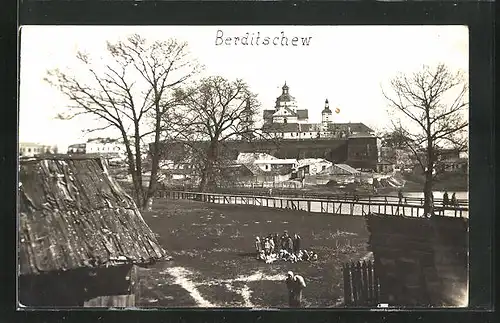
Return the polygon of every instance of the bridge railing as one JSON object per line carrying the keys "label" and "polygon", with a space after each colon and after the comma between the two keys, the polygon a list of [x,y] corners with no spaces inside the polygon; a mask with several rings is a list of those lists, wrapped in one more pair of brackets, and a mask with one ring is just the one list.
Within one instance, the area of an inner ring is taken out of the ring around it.
{"label": "bridge railing", "polygon": [[[300,193],[281,191],[275,191],[274,195],[283,197],[306,198],[326,199],[347,200],[355,200],[383,201],[389,203],[399,203],[399,199],[398,196],[392,195],[383,195],[353,194],[339,194],[317,193],[308,192]],[[403,196],[403,204],[415,204],[424,206],[424,198],[416,197],[409,197]],[[457,199],[457,203],[453,206],[464,207],[468,207],[468,200],[461,199]],[[437,206],[444,206],[444,202],[442,198],[434,198],[434,204]],[[237,194],[242,195],[249,195],[251,196],[256,195],[256,192],[241,191],[237,191]],[[450,203],[445,206],[452,207]],[[228,193],[220,193],[224,195]]]}
{"label": "bridge railing", "polygon": [[[407,204],[396,202],[389,202],[378,200],[354,200],[301,198],[291,197],[258,196],[254,195],[238,194],[207,193],[183,191],[157,191],[156,198],[182,199],[219,204],[236,204],[251,205],[275,208],[296,210],[341,215],[354,215],[363,216],[372,213],[416,217],[423,216],[423,205]],[[460,207],[452,207],[434,206],[435,215],[439,216],[468,217],[468,208]]]}

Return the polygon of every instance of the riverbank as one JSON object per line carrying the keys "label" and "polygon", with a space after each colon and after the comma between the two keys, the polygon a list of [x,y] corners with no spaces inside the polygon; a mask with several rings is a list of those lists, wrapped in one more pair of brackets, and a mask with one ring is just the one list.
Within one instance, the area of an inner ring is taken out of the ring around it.
{"label": "riverbank", "polygon": [[[468,178],[467,174],[454,173],[452,174],[444,174],[435,182],[433,186],[433,190],[438,191],[468,191]],[[424,176],[411,174],[407,174],[403,177],[406,182],[402,190],[406,192],[422,192],[424,187],[425,180]]]}

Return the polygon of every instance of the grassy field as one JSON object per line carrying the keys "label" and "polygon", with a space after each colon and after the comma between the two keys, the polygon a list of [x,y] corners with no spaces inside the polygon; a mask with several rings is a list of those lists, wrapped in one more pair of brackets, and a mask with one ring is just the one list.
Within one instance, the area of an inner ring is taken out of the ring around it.
{"label": "grassy field", "polygon": [[[270,209],[261,207],[220,205],[180,200],[156,200],[152,211],[143,212],[144,219],[158,236],[161,243],[174,259],[170,261],[159,263],[149,268],[139,270],[138,306],[145,307],[266,307],[287,307],[287,294],[284,278],[286,271],[291,270],[304,276],[308,287],[304,291],[304,307],[325,307],[342,306],[343,282],[341,268],[343,263],[368,256],[367,243],[368,235],[364,218],[315,214],[297,211]],[[286,229],[292,234],[299,233],[302,238],[302,248],[313,250],[318,253],[319,258],[316,262],[294,263],[279,261],[272,264],[257,261],[253,253],[255,236],[260,236],[276,232],[280,234]]]}

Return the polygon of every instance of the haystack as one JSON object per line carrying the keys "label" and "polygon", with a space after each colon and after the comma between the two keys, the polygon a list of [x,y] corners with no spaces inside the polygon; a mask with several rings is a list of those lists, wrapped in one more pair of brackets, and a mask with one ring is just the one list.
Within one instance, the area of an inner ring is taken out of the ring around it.
{"label": "haystack", "polygon": [[135,203],[110,176],[105,160],[97,157],[73,156],[55,156],[24,159],[20,160],[19,187],[19,238],[20,302],[24,305],[82,305],[90,299],[101,296],[132,294],[132,266],[150,264],[168,257],[153,233],[143,219]]}

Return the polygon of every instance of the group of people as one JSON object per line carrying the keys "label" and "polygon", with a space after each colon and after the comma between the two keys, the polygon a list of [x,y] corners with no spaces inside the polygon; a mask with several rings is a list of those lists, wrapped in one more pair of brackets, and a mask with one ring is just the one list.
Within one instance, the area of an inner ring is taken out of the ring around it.
{"label": "group of people", "polygon": [[448,192],[445,191],[443,197],[443,206],[458,206],[458,202],[455,193],[452,194],[451,199],[449,197]]}
{"label": "group of people", "polygon": [[314,251],[301,250],[301,237],[295,233],[293,237],[289,235],[286,229],[281,237],[277,233],[271,234],[261,239],[260,237],[256,237],[255,242],[255,246],[258,260],[262,260],[267,263],[271,263],[279,259],[292,262],[292,263],[300,261],[310,261],[317,260],[317,255]]}
{"label": "group of people", "polygon": [[[449,196],[447,191],[445,191],[443,195],[443,206],[453,206],[457,207],[458,205],[458,201],[456,197],[456,193],[452,193],[451,199]],[[397,203],[402,204],[404,199],[405,204],[406,202],[406,198],[405,200],[401,190],[399,190],[398,193],[398,198],[399,202]],[[434,197],[432,193],[431,194],[431,200],[434,201]]]}

